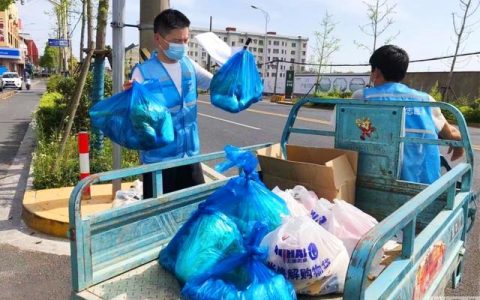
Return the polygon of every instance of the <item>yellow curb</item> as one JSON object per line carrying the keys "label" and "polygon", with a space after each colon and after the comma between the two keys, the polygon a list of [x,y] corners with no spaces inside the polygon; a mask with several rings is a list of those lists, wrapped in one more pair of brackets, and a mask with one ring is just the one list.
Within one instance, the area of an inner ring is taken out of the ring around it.
{"label": "yellow curb", "polygon": [[[22,218],[28,226],[43,233],[59,237],[67,237],[69,225],[69,219],[68,206],[69,200],[73,187],[65,187],[63,188],[27,191],[24,196]],[[86,216],[110,209],[112,206],[112,184],[103,184],[101,185],[95,185],[91,187],[92,200],[82,200],[82,216]],[[132,183],[122,183],[122,189],[128,189]]]}
{"label": "yellow curb", "polygon": [[5,92],[0,94],[0,100],[3,100],[8,98],[12,96],[18,92],[14,91],[8,91],[10,92]]}

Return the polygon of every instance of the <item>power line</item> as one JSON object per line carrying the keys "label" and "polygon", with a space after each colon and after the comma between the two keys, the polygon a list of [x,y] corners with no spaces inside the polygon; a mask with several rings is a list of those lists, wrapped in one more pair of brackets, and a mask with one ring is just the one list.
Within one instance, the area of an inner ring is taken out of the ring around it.
{"label": "power line", "polygon": [[[359,64],[319,64],[313,63],[299,62],[285,61],[277,59],[269,61],[266,64],[283,63],[299,65],[319,66],[342,67],[365,66],[369,66],[371,65],[367,63]],[[455,56],[456,55],[448,55],[446,56],[442,56],[430,58],[423,59],[411,60],[410,63],[414,63],[432,61],[441,60],[455,57]],[[473,52],[458,54],[456,56],[458,57],[468,56],[475,55],[480,55],[480,51],[476,51],[478,52]],[[258,64],[261,65],[263,64]]]}

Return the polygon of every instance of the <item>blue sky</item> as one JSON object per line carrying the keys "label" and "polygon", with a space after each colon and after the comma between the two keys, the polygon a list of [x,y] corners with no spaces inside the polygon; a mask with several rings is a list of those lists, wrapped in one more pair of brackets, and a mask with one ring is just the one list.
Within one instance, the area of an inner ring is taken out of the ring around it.
{"label": "blue sky", "polygon": [[[249,5],[255,5],[269,12],[271,18],[267,29],[283,35],[310,37],[309,46],[313,46],[313,32],[320,29],[320,22],[326,10],[332,15],[336,25],[335,36],[340,39],[340,49],[330,57],[333,63],[364,63],[368,61],[369,52],[356,46],[353,41],[370,44],[372,39],[360,31],[359,26],[368,23],[365,4],[360,0],[297,0],[293,1],[269,0],[239,0],[235,1],[215,0],[170,0],[171,6],[184,12],[192,22],[192,26],[208,28],[209,16],[213,16],[213,28],[222,29],[228,26],[236,27],[240,31],[264,32],[265,19],[260,11],[252,9]],[[409,53],[411,59],[420,59],[446,55],[453,53],[455,47],[451,13],[455,11],[459,12],[458,0],[388,0],[392,4],[397,3],[396,12],[393,16],[395,22],[380,38],[380,43],[383,43],[383,38],[400,33],[392,43],[399,45]],[[24,28],[23,32],[31,33],[42,53],[44,45],[55,25],[54,19],[44,12],[51,11],[51,4],[45,0],[26,0],[27,4],[19,7]],[[480,10],[471,18],[470,23],[476,23],[469,38],[463,46],[460,52],[471,52],[480,51]],[[450,61],[445,61],[411,64],[409,71],[449,71]],[[138,24],[139,20],[139,0],[126,0],[126,23]],[[456,70],[480,71],[480,55],[459,59]],[[126,28],[125,33],[125,44],[138,43],[138,33],[136,29]],[[74,32],[74,45],[79,45],[80,24]],[[106,43],[111,43],[111,35],[109,30]],[[365,68],[349,68],[354,71],[365,71]],[[78,48],[73,51],[78,56]]]}

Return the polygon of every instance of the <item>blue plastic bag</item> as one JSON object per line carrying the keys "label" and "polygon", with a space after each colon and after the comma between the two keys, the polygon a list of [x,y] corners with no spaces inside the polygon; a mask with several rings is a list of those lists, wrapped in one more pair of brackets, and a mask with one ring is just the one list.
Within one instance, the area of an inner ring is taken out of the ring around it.
{"label": "blue plastic bag", "polygon": [[259,160],[250,152],[228,145],[225,149],[228,161],[216,167],[221,172],[235,166],[240,167],[241,173],[238,177],[230,179],[227,184],[209,196],[205,202],[201,203],[198,209],[180,229],[164,250],[160,252],[159,262],[167,270],[175,274],[180,281],[185,281],[194,274],[199,274],[211,267],[226,255],[241,251],[243,243],[243,237],[249,236],[254,224],[260,221],[265,223],[269,231],[276,229],[282,222],[282,216],[289,214],[286,203],[271,191],[259,180],[256,168]]}
{"label": "blue plastic bag", "polygon": [[266,300],[287,300],[296,299],[296,295],[293,287],[282,275],[277,274],[268,268],[264,263],[266,260],[268,249],[264,247],[258,247],[261,241],[267,232],[267,228],[264,224],[256,223],[252,231],[252,234],[246,246],[246,250],[240,253],[234,254],[217,264],[209,271],[201,275],[194,277],[186,283],[182,290],[182,298],[190,300],[212,300],[216,299],[247,300],[255,300],[259,299]]}
{"label": "blue plastic bag", "polygon": [[256,64],[253,54],[244,49],[232,56],[219,70],[213,77],[210,86],[211,101],[213,105],[229,112],[236,113],[246,109],[254,103],[258,102],[262,98],[263,86]]}
{"label": "blue plastic bag", "polygon": [[161,85],[158,80],[150,80],[143,83],[133,82],[132,88],[117,94],[105,100],[99,102],[89,110],[92,126],[100,130],[108,137],[116,143],[127,148],[137,150],[150,150],[159,148],[174,141],[174,131],[172,119],[169,111],[164,105],[164,100]]}
{"label": "blue plastic bag", "polygon": [[236,224],[224,214],[207,207],[202,202],[198,209],[180,229],[164,250],[160,251],[160,264],[169,271],[175,274],[180,281],[184,282],[192,276],[201,274],[208,270],[220,260],[233,253],[240,252],[243,248],[243,241],[242,236],[238,230]]}

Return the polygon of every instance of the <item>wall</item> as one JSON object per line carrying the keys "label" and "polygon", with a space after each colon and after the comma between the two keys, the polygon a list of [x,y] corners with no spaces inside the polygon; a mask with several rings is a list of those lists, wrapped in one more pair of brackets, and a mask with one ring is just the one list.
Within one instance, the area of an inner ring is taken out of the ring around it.
{"label": "wall", "polygon": [[[452,86],[453,91],[457,98],[461,97],[476,98],[480,98],[480,72],[455,72],[453,77]],[[446,83],[448,74],[448,72],[411,72],[413,73],[408,73],[404,81],[408,86],[427,92],[429,92],[435,83],[438,82],[439,88]]]}

